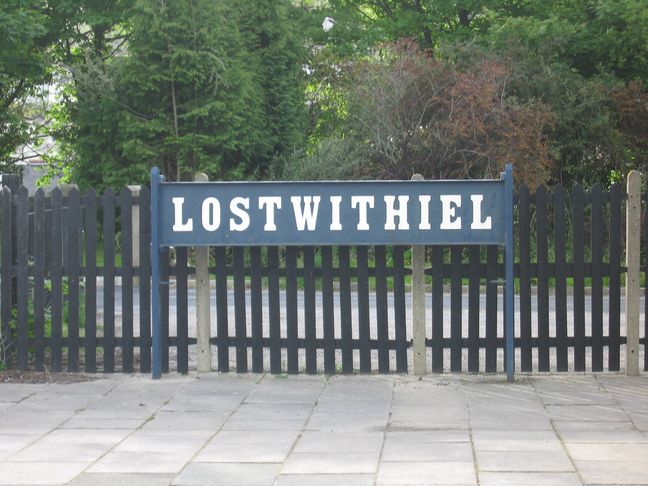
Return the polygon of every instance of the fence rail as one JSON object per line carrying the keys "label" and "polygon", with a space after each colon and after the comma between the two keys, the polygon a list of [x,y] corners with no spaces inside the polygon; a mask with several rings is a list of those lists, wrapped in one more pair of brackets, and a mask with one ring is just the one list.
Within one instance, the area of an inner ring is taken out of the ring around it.
{"label": "fence rail", "polygon": [[[4,187],[0,192],[0,320],[2,360],[21,369],[146,372],[151,370],[150,259],[150,193],[144,187],[135,198],[129,189],[97,195],[93,189],[81,194],[74,187],[66,194],[57,189],[47,196],[40,190],[30,197],[24,187],[14,192]],[[350,247],[212,248],[210,275],[214,286],[215,324],[211,339],[219,371],[294,373],[408,372],[411,368],[410,248],[400,246]],[[618,184],[605,191],[597,185],[588,191],[577,185],[569,194],[559,185],[551,190],[520,188],[516,197],[516,366],[522,371],[619,371],[626,340],[621,318],[621,285],[626,268],[622,265],[625,195]],[[427,322],[426,342],[428,366],[433,372],[494,372],[503,370],[502,256],[498,247],[460,246],[426,248]],[[194,267],[192,250],[177,247],[164,258],[162,300],[163,370],[189,371],[195,359]],[[644,211],[644,242],[648,240],[648,212]],[[644,318],[641,345],[645,351],[647,324]],[[648,357],[644,350],[644,369],[648,371]]]}

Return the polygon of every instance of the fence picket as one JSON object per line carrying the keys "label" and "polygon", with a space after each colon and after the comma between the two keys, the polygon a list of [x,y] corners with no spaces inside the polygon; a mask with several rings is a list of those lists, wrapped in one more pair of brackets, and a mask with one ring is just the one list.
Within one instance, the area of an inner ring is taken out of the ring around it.
{"label": "fence picket", "polygon": [[573,276],[573,292],[574,298],[573,308],[574,318],[574,371],[585,371],[586,367],[585,338],[585,282],[584,278],[585,272],[584,250],[585,246],[584,234],[585,224],[584,208],[585,204],[585,194],[582,186],[577,184],[572,191],[573,262],[574,269]]}
{"label": "fence picket", "polygon": [[115,306],[114,298],[115,296],[115,250],[114,246],[115,228],[115,198],[112,191],[109,187],[103,194],[103,234],[104,262],[103,273],[104,295],[104,315],[103,344],[104,372],[114,372],[114,368]]}
{"label": "fence picket", "polygon": [[270,346],[270,371],[274,374],[282,373],[281,354],[281,325],[279,281],[279,255],[277,246],[268,248],[268,264],[269,308]]}
{"label": "fence picket", "polygon": [[451,372],[460,372],[462,369],[462,275],[462,268],[463,247],[459,246],[452,246],[450,250],[451,254],[451,264],[450,317],[451,323],[450,346],[450,368]]}
{"label": "fence picket", "polygon": [[252,247],[250,252],[251,264],[251,304],[252,360],[252,371],[256,373],[262,372],[264,368],[263,361],[263,346],[262,342],[263,334],[263,318],[262,295],[262,256],[260,247]]}
{"label": "fence picket", "polygon": [[216,304],[217,333],[218,367],[219,372],[229,372],[229,334],[228,313],[227,266],[227,259],[226,248],[222,247],[215,247],[214,252],[216,267],[215,282]]}
{"label": "fence picket", "polygon": [[322,272],[322,301],[324,345],[324,372],[332,375],[335,371],[335,346],[334,341],[335,337],[334,322],[333,277],[333,255],[331,246],[325,246],[321,248]]}
{"label": "fence picket", "polygon": [[133,335],[133,260],[132,256],[133,252],[132,243],[132,192],[125,186],[120,193],[120,217],[121,221],[120,242],[121,256],[122,308],[122,371],[130,374],[133,370],[133,356],[134,352]]}
{"label": "fence picket", "polygon": [[469,282],[468,305],[468,372],[479,372],[479,363],[480,311],[480,247],[476,245],[469,246]]}
{"label": "fence picket", "polygon": [[548,238],[548,217],[547,213],[548,197],[546,189],[541,185],[536,191],[536,237],[537,259],[537,298],[538,342],[538,370],[542,372],[546,372],[550,370],[549,319],[549,283],[548,260],[548,246],[547,242]]}
{"label": "fence picket", "polygon": [[532,353],[532,331],[531,308],[531,247],[530,243],[531,229],[530,200],[530,196],[528,188],[524,185],[520,187],[518,208],[519,218],[518,234],[519,240],[519,249],[520,321],[521,363],[521,372],[529,372],[533,370]]}
{"label": "fence picket", "polygon": [[68,291],[67,300],[68,333],[68,370],[74,372],[79,371],[79,342],[80,314],[79,310],[80,302],[79,269],[81,264],[80,259],[81,220],[80,197],[78,190],[76,188],[72,188],[68,196],[67,233],[67,248],[63,249],[67,252],[67,287]]}
{"label": "fence picket", "polygon": [[[644,284],[644,341],[643,345],[644,355],[644,363],[643,367],[644,371],[648,371],[648,284]],[[648,201],[644,200],[643,202],[644,206],[643,213],[643,245],[648,245]],[[644,252],[644,262],[643,266],[644,270],[644,277],[648,282],[648,252]]]}
{"label": "fence picket", "polygon": [[95,189],[90,189],[83,195],[84,217],[84,251],[85,255],[84,272],[85,329],[85,350],[84,367],[85,371],[91,373],[96,371],[96,360],[97,338],[96,315],[97,315],[96,300],[97,252],[97,199]]}
{"label": "fence picket", "polygon": [[497,371],[497,335],[498,281],[498,261],[499,251],[496,246],[491,245],[487,247],[487,266],[486,305],[486,332],[485,371],[491,373]]}
{"label": "fence picket", "polygon": [[303,251],[304,267],[304,308],[305,330],[306,356],[306,373],[311,374],[315,374],[317,370],[316,335],[316,318],[315,295],[314,256],[314,247],[304,247]]}
{"label": "fence picket", "polygon": [[233,261],[234,295],[235,324],[236,340],[236,367],[238,373],[245,373],[248,371],[247,348],[247,327],[246,304],[245,275],[245,248],[236,246],[233,250]]}
{"label": "fence picket", "polygon": [[52,192],[51,225],[50,265],[51,287],[51,369],[56,372],[62,371],[62,341],[63,319],[63,288],[62,265],[62,253],[63,249],[62,240],[62,230],[63,226],[62,211],[62,194],[59,188],[55,188]]}
{"label": "fence picket", "polygon": [[444,250],[443,247],[433,245],[432,250],[432,351],[432,371],[436,373],[442,373],[444,368],[443,349],[443,340],[444,336],[443,327],[443,257]]}
{"label": "fence picket", "polygon": [[339,258],[340,276],[339,283],[340,305],[340,320],[342,343],[342,373],[349,374],[353,372],[352,327],[351,292],[350,265],[350,248],[346,246],[339,247]]}
{"label": "fence picket", "polygon": [[609,352],[608,357],[608,371],[619,371],[620,367],[620,325],[621,307],[620,303],[621,297],[621,237],[622,233],[621,222],[622,189],[620,184],[613,184],[610,190],[609,213],[609,292],[608,327],[609,341],[608,348]]}
{"label": "fence picket", "polygon": [[11,363],[10,348],[11,350],[11,311],[13,306],[12,297],[12,215],[12,196],[9,187],[0,187],[0,204],[1,208],[0,217],[0,243],[1,247],[0,260],[0,276],[1,280],[0,287],[0,332],[4,342],[1,351],[0,359],[7,364]]}
{"label": "fence picket", "polygon": [[396,371],[400,373],[407,373],[407,329],[405,299],[405,274],[404,257],[405,247],[396,245],[393,249],[393,289],[394,311],[394,321],[396,345]]}
{"label": "fence picket", "polygon": [[34,253],[33,277],[34,287],[34,327],[35,349],[35,370],[40,371],[45,369],[45,284],[45,270],[46,260],[45,256],[47,236],[45,230],[45,195],[43,189],[38,188],[34,196],[34,231],[33,235]]}
{"label": "fence picket", "polygon": [[560,186],[556,186],[553,192],[554,220],[554,250],[555,272],[555,323],[556,327],[557,371],[568,371],[567,326],[567,300],[566,277],[566,228],[565,221],[566,217],[565,204],[566,201],[564,189]]}
{"label": "fence picket", "polygon": [[150,290],[151,282],[150,278],[151,272],[151,252],[150,243],[151,235],[150,212],[150,192],[148,188],[142,187],[139,194],[140,240],[139,256],[140,254],[139,278],[140,328],[139,326],[140,343],[139,347],[140,353],[140,372],[147,373],[151,371],[151,299]]}
{"label": "fence picket", "polygon": [[169,372],[170,344],[170,266],[170,252],[169,248],[164,248],[160,253],[160,276],[162,284],[160,290],[160,305],[162,310],[160,322],[161,352],[161,370],[163,374]]}
{"label": "fence picket", "polygon": [[386,248],[383,246],[375,246],[375,273],[377,330],[378,346],[378,371],[381,373],[387,373],[389,369],[388,330],[387,289],[386,260]]}
{"label": "fence picket", "polygon": [[603,210],[602,191],[600,185],[595,185],[591,191],[591,203],[592,207],[591,218],[591,248],[592,270],[592,292],[591,296],[592,302],[592,371],[603,371],[603,310],[602,306],[603,294],[602,290],[603,264],[602,258],[603,218]]}
{"label": "fence picket", "polygon": [[368,260],[368,248],[365,246],[357,246],[357,288],[359,329],[360,351],[360,372],[365,373],[369,373],[371,369],[369,306],[369,283]]}
{"label": "fence picket", "polygon": [[297,248],[289,245],[286,249],[286,310],[287,332],[287,372],[290,374],[298,374],[298,319],[297,296]]}
{"label": "fence picket", "polygon": [[24,186],[20,186],[16,192],[16,200],[15,204],[16,212],[16,247],[17,301],[16,329],[18,350],[17,355],[17,365],[18,369],[23,370],[27,369],[28,359],[28,317],[29,286],[28,261],[29,235],[29,202],[27,190]]}
{"label": "fence picket", "polygon": [[188,340],[188,277],[189,273],[188,264],[188,247],[176,247],[175,275],[176,281],[176,305],[177,369],[179,373],[188,373],[188,349],[189,345]]}

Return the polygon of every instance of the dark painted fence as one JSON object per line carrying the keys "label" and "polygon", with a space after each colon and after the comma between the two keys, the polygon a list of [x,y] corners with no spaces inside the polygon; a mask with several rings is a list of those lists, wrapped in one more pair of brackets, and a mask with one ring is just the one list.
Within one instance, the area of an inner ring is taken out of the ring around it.
{"label": "dark painted fence", "polygon": [[[12,195],[7,188],[0,193],[0,314],[2,360],[19,368],[79,371],[151,371],[150,300],[150,249],[149,192],[145,187],[136,198],[126,188],[118,194],[71,191],[64,197],[59,189],[47,196],[40,190],[31,198],[23,187]],[[291,373],[407,372],[411,358],[411,298],[408,290],[410,249],[403,247],[324,247],[212,248],[212,305],[215,309],[212,339],[216,368],[221,371]],[[559,187],[549,191],[541,187],[532,194],[522,186],[516,200],[516,297],[516,368],[523,371],[618,371],[625,338],[621,326],[621,291],[625,196],[617,184],[607,192],[596,186],[587,192],[578,186],[569,194]],[[427,278],[428,359],[434,372],[494,372],[503,370],[502,255],[498,247],[428,247]],[[191,249],[177,248],[164,260],[162,300],[163,316],[163,370],[189,371],[194,343],[193,274]],[[132,207],[139,207],[139,227],[132,228]],[[139,233],[139,248],[132,248],[132,231]],[[133,255],[139,255],[140,266],[133,265]]]}

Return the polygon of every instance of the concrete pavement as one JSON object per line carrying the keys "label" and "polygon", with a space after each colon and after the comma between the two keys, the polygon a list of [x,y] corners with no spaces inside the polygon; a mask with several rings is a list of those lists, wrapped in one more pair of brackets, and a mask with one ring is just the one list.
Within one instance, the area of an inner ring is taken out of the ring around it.
{"label": "concrete pavement", "polygon": [[36,385],[0,384],[0,484],[143,485],[309,485],[523,485],[648,484],[648,377],[629,378],[618,374],[521,376],[510,386],[503,376],[465,375],[430,376],[421,380],[408,376],[297,376],[193,374],[186,376],[171,374],[156,382],[143,375],[112,375],[84,383]]}

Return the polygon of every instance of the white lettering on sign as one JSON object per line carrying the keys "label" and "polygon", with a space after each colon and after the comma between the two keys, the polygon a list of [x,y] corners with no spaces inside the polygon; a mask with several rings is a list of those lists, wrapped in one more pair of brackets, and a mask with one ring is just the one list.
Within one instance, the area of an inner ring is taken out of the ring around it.
{"label": "white lettering on sign", "polygon": [[259,197],[259,209],[266,208],[266,221],[264,227],[264,231],[276,231],[277,229],[275,222],[275,209],[281,209],[282,203],[282,198],[274,196],[272,197]]}
{"label": "white lettering on sign", "polygon": [[440,198],[442,205],[442,220],[440,225],[440,229],[445,230],[461,229],[461,217],[455,216],[455,209],[461,207],[461,195],[441,195]]}
{"label": "white lettering on sign", "polygon": [[486,217],[484,221],[481,220],[481,207],[483,199],[483,195],[471,195],[471,199],[473,208],[473,220],[471,224],[471,229],[478,230],[490,230],[492,225],[491,224],[492,220],[490,216]]}
{"label": "white lettering on sign", "polygon": [[[430,194],[408,195],[381,195],[384,202],[384,214],[381,207],[376,208],[376,196],[370,195],[309,195],[259,196],[255,198],[230,195],[226,200],[212,196],[206,197],[202,200],[199,214],[187,214],[189,208],[196,212],[196,200],[186,204],[186,197],[172,197],[173,211],[173,232],[185,233],[194,231],[194,219],[200,218],[202,230],[209,232],[223,231],[244,232],[249,230],[270,232],[291,231],[291,220],[298,232],[309,232],[324,231],[339,232],[352,227],[355,219],[355,231],[372,231],[370,220],[374,221],[379,217],[385,219],[380,231],[408,231],[413,227],[419,231],[457,231],[468,225],[467,205],[469,197],[472,208],[472,217],[469,228],[476,231],[492,230],[494,218],[492,214],[484,214],[484,194],[442,194],[435,204]],[[418,204],[409,205],[410,198],[417,198]],[[319,217],[326,219],[325,223],[318,221]],[[286,204],[285,198],[289,198],[291,204]],[[373,209],[374,219],[369,217]],[[320,228],[324,224],[329,228]]]}
{"label": "white lettering on sign", "polygon": [[249,210],[250,204],[249,198],[235,197],[230,201],[230,212],[241,221],[237,222],[234,218],[229,218],[229,223],[230,231],[235,231],[239,232],[244,231],[250,227],[250,217],[246,210]]}
{"label": "white lettering on sign", "polygon": [[172,228],[174,232],[189,232],[193,231],[193,222],[192,218],[188,218],[185,223],[182,222],[183,218],[183,210],[182,210],[185,198],[181,197],[173,197],[172,202],[174,206],[174,224]]}
{"label": "white lettering on sign", "polygon": [[397,216],[399,220],[398,227],[399,230],[408,230],[409,228],[407,213],[408,209],[407,204],[409,200],[409,196],[398,196],[398,202],[399,208],[395,209],[394,205],[396,197],[391,195],[385,195],[384,199],[386,206],[386,220],[384,228],[386,230],[396,230],[395,220]]}
{"label": "white lettering on sign", "polygon": [[421,213],[420,223],[419,226],[419,230],[430,230],[431,226],[429,220],[429,204],[431,200],[431,195],[420,195],[419,198]]}
{"label": "white lettering on sign", "polygon": [[202,204],[202,225],[205,230],[211,232],[216,231],[220,227],[221,217],[221,213],[220,202],[214,197],[207,197]]}
{"label": "white lettering on sign", "polygon": [[331,223],[329,227],[330,231],[342,231],[342,226],[340,220],[340,208],[342,197],[340,196],[330,196],[331,210]]}
{"label": "white lettering on sign", "polygon": [[298,231],[304,231],[305,227],[307,227],[309,231],[314,231],[316,228],[317,217],[321,196],[306,196],[302,197],[296,196],[292,196],[291,201],[294,213],[295,221]]}
{"label": "white lettering on sign", "polygon": [[358,219],[357,230],[362,231],[366,231],[370,229],[369,225],[367,221],[367,212],[368,208],[374,208],[374,196],[352,196],[351,201],[351,205],[353,209],[358,208]]}

